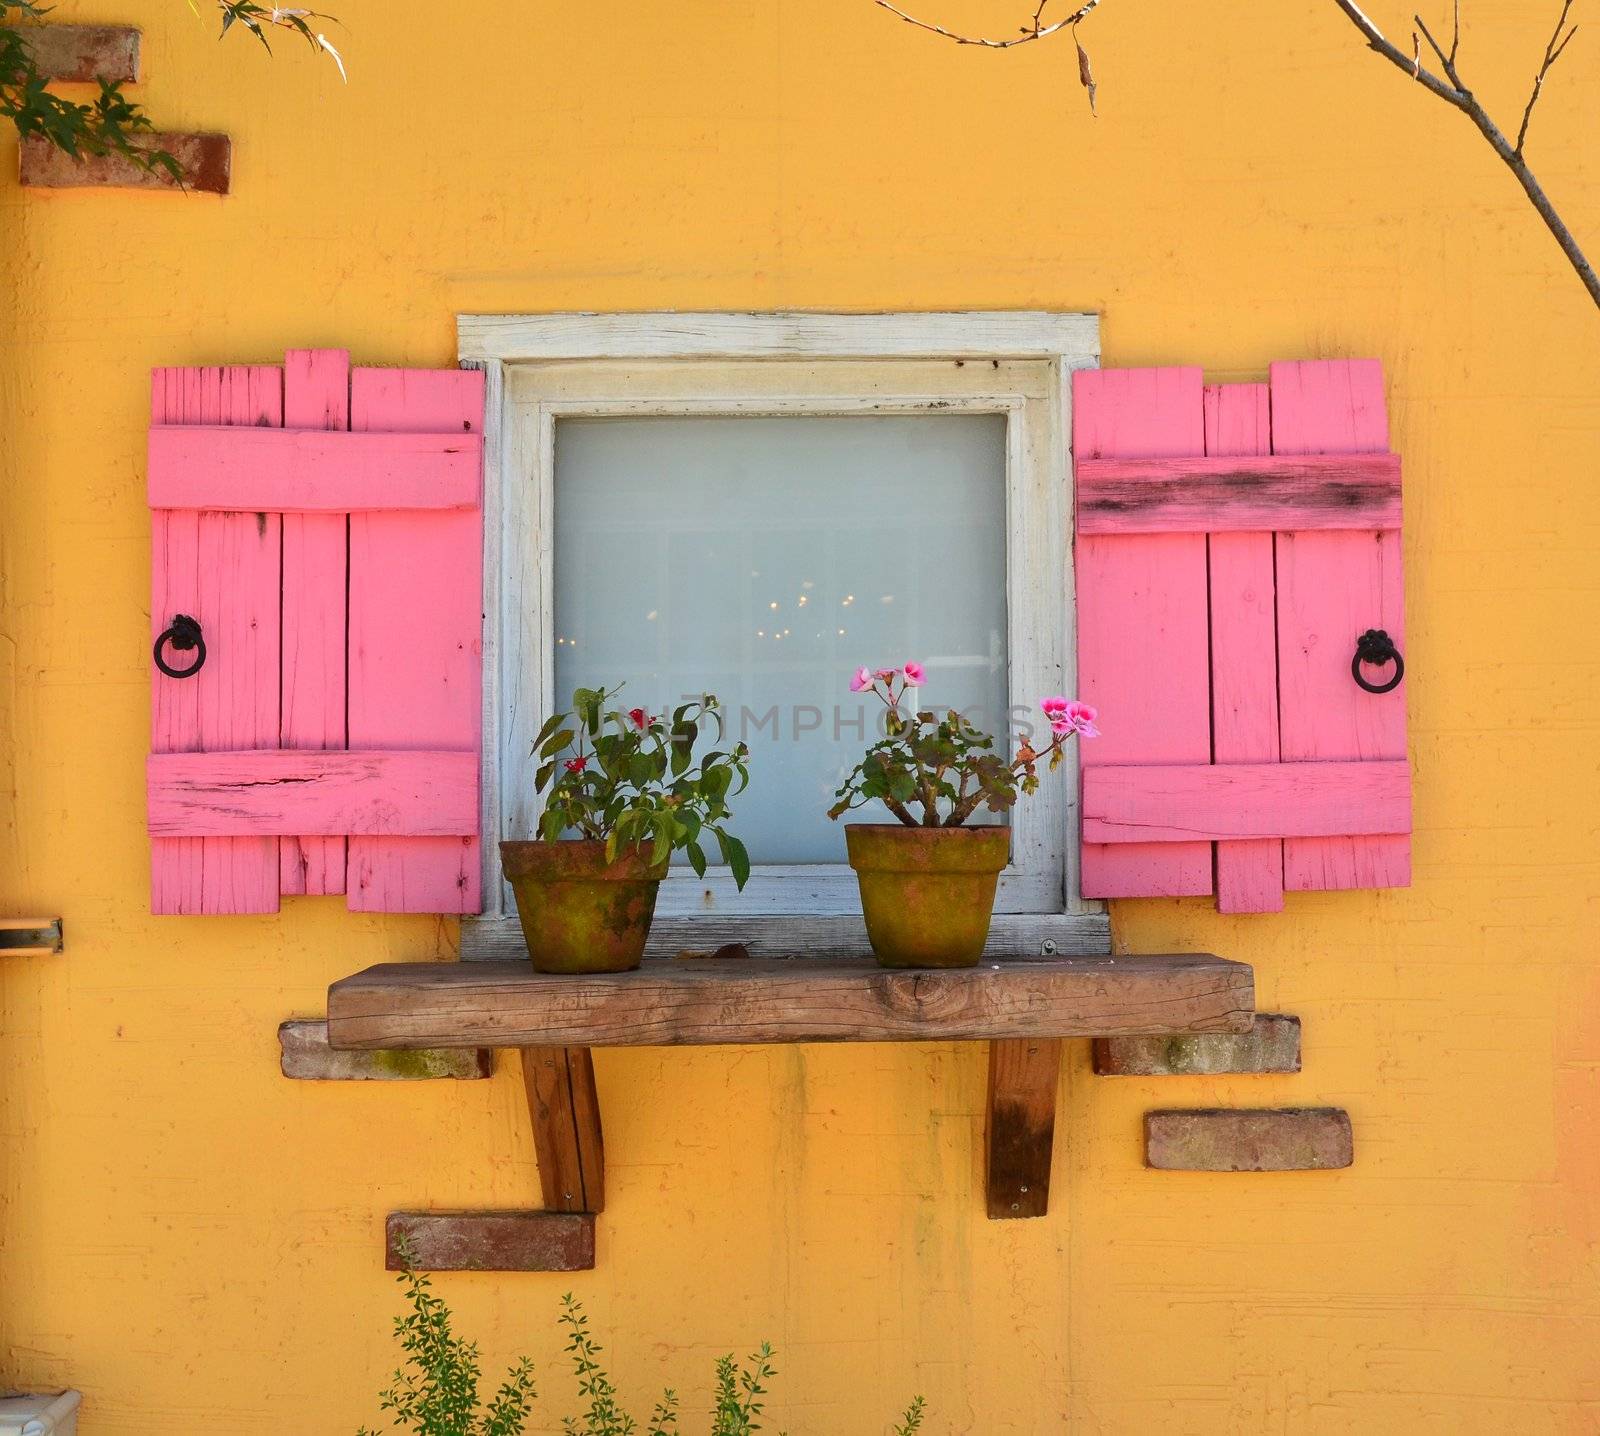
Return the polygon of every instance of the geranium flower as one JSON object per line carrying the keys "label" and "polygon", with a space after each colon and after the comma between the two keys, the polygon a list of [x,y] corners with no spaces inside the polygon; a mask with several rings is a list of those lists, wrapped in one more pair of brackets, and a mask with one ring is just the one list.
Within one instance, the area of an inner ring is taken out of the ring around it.
{"label": "geranium flower", "polygon": [[1065,709],[1053,717],[1051,722],[1052,730],[1058,734],[1075,733],[1082,738],[1093,738],[1101,735],[1096,725],[1097,711],[1094,707],[1075,700],[1066,705]]}
{"label": "geranium flower", "polygon": [[1040,708],[1052,720],[1068,711],[1071,705],[1070,701],[1062,696],[1048,696],[1040,699]]}
{"label": "geranium flower", "polygon": [[584,754],[565,761],[564,766],[567,772],[577,774],[585,771],[588,763],[588,758]]}
{"label": "geranium flower", "polygon": [[641,731],[647,730],[654,721],[645,708],[637,707],[628,711],[627,718]]}
{"label": "geranium flower", "polygon": [[858,668],[850,681],[849,687],[852,692],[861,692],[871,688],[875,682],[874,673],[868,668],[863,666]]}
{"label": "geranium flower", "polygon": [[919,688],[924,685],[926,677],[925,669],[922,664],[915,662],[907,662],[902,669],[907,686]]}
{"label": "geranium flower", "polygon": [[898,674],[898,670],[890,668],[885,669],[880,669],[876,671],[876,677],[880,680],[887,682],[892,681]]}

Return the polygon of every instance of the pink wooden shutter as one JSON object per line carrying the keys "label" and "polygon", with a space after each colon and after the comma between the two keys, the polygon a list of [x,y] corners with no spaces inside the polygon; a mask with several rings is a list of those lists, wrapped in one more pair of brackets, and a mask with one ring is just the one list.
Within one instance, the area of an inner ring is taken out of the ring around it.
{"label": "pink wooden shutter", "polygon": [[[1099,709],[1105,737],[1083,745],[1082,890],[1089,897],[1216,895],[1223,912],[1278,910],[1285,891],[1401,886],[1409,883],[1410,788],[1403,682],[1380,694],[1363,689],[1352,670],[1358,638],[1370,629],[1385,632],[1403,655],[1399,460],[1389,452],[1380,367],[1374,360],[1273,364],[1268,385],[1204,385],[1198,368],[1078,372],[1074,385],[1079,694]],[[1398,667],[1362,663],[1355,669],[1370,686],[1382,686]]]}
{"label": "pink wooden shutter", "polygon": [[[351,370],[342,351],[297,351],[276,367],[155,371],[148,475],[153,537],[152,637],[182,614],[199,621],[206,661],[190,678],[152,674],[152,747],[148,775],[153,911],[160,913],[274,912],[281,894],[346,893],[354,910],[462,913],[480,907],[482,374],[470,371]],[[160,651],[180,672],[197,654],[168,645]]]}

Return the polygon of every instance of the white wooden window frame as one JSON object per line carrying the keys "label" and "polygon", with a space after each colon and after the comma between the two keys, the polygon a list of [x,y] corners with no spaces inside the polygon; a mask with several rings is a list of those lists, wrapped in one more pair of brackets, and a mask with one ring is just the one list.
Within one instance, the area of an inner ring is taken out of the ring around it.
{"label": "white wooden window frame", "polygon": [[[1099,363],[1098,316],[1024,312],[866,315],[758,314],[459,315],[459,358],[486,371],[484,730],[485,912],[464,930],[463,956],[512,955],[522,944],[508,890],[500,880],[497,840],[530,833],[535,816],[526,753],[554,697],[551,611],[554,425],[564,416],[999,413],[1007,417],[1009,691],[1017,704],[1049,691],[1072,692],[1075,666],[1071,554],[1070,373]],[[674,873],[663,889],[650,951],[701,950],[740,940],[755,954],[867,950],[852,873],[843,865],[758,866],[742,895],[725,874]],[[1104,909],[1078,895],[1077,765],[1068,764],[1014,814],[1014,864],[1003,877],[989,949],[993,955],[1109,950]]]}

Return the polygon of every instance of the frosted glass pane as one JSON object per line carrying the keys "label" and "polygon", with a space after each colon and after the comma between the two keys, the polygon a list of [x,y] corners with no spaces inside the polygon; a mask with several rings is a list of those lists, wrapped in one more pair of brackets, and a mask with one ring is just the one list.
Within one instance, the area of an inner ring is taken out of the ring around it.
{"label": "frosted glass pane", "polygon": [[730,742],[741,737],[752,746],[752,787],[736,802],[737,830],[757,863],[843,863],[843,826],[825,817],[834,791],[859,757],[882,706],[848,693],[848,678],[859,664],[893,666],[918,658],[929,670],[923,705],[955,706],[998,733],[1006,712],[1005,417],[997,414],[917,416],[563,419],[556,424],[554,580],[556,696],[626,680],[626,706],[647,705],[656,713],[702,691],[716,692],[726,708]]}

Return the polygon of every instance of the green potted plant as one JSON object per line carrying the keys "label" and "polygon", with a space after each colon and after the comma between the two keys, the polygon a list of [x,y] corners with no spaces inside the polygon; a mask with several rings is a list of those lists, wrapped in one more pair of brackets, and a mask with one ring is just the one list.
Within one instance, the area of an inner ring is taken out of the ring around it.
{"label": "green potted plant", "polygon": [[925,669],[917,662],[898,669],[858,669],[850,684],[852,692],[874,694],[885,704],[884,738],[872,745],[838,791],[829,815],[833,820],[876,799],[888,809],[896,823],[850,823],[846,828],[848,860],[857,875],[869,939],[880,964],[886,967],[957,967],[977,964],[988,936],[998,878],[1009,857],[1010,828],[1004,824],[964,825],[981,811],[1006,815],[1021,795],[1038,790],[1038,764],[1059,767],[1067,741],[1098,736],[1093,707],[1061,697],[1046,697],[1039,703],[1051,730],[1051,742],[1040,752],[1024,739],[1011,759],[996,753],[994,739],[971,724],[957,710],[900,712],[902,700],[925,683]]}
{"label": "green potted plant", "polygon": [[725,829],[729,800],[748,784],[747,746],[708,752],[696,762],[694,751],[708,718],[720,733],[720,712],[714,694],[679,707],[667,718],[638,707],[625,711],[607,707],[619,690],[576,689],[571,712],[554,714],[542,727],[532,747],[538,762],[534,788],[546,797],[535,840],[501,842],[502,867],[512,886],[533,965],[543,973],[625,972],[640,965],[660,886],[672,854],[681,851],[699,876],[707,871],[706,842],[713,838],[740,889],[749,876],[749,857],[742,843]]}

